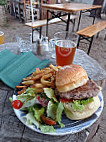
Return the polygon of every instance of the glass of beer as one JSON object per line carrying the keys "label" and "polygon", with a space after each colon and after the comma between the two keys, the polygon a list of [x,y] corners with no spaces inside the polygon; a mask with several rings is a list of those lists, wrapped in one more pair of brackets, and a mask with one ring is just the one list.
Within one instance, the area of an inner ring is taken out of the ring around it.
{"label": "glass of beer", "polygon": [[5,37],[4,33],[0,31],[0,46],[4,41],[4,37]]}
{"label": "glass of beer", "polygon": [[58,65],[61,66],[68,65],[72,64],[74,57],[76,49],[78,37],[78,35],[74,33],[65,31],[63,32],[59,32],[54,34],[55,45],[56,57],[56,63],[58,67]]}

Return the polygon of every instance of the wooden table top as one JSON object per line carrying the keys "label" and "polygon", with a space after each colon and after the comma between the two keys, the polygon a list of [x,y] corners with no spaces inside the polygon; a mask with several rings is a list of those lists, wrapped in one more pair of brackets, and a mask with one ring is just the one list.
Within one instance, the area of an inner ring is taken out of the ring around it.
{"label": "wooden table top", "polygon": [[[79,141],[84,142],[91,141],[91,140],[96,134],[96,132],[98,128],[98,124],[100,123],[100,119],[101,117],[91,126],[88,128],[78,133],[74,134],[67,135],[63,136],[53,136],[41,134],[31,130],[32,129],[27,128],[24,124],[19,121],[14,112],[9,101],[9,97],[13,95],[13,89],[12,89],[4,84],[1,80],[0,82],[0,142],[42,142],[74,142],[72,141],[77,142]],[[96,61],[90,57],[83,51],[77,48],[74,61],[74,64],[77,64],[82,65],[82,66],[87,72],[90,77],[95,80],[99,80],[98,83],[100,83],[100,87],[104,81],[103,81],[106,77],[106,73]],[[16,54],[18,53],[18,48],[17,43],[11,43],[13,42],[9,43],[8,43],[0,45],[0,51],[1,51],[7,48]],[[42,58],[38,56],[36,57],[38,57],[41,59],[45,58],[47,56],[45,56]],[[52,61],[51,59],[51,63],[54,64],[53,59]]]}
{"label": "wooden table top", "polygon": [[63,11],[68,12],[75,12],[85,10],[99,8],[103,7],[100,5],[93,5],[78,3],[65,3],[63,4],[42,4],[42,8],[50,9],[55,10]]}

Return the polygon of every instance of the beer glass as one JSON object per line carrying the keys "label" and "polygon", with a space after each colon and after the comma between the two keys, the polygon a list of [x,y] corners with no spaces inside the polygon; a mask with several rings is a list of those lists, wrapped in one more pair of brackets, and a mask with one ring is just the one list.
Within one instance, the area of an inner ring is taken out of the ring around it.
{"label": "beer glass", "polygon": [[59,32],[54,34],[55,45],[56,59],[56,64],[61,66],[68,65],[72,64],[74,57],[76,49],[78,37],[79,36],[75,33],[64,31],[63,32]]}
{"label": "beer glass", "polygon": [[0,31],[0,46],[4,41],[4,37],[5,37],[4,33]]}

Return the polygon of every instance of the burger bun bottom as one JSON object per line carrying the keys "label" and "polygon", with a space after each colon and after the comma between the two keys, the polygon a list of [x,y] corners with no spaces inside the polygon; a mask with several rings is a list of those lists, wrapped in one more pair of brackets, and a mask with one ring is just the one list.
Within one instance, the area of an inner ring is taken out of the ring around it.
{"label": "burger bun bottom", "polygon": [[98,96],[94,96],[96,97],[93,97],[94,101],[85,106],[83,111],[73,111],[73,110],[69,104],[70,103],[64,103],[65,113],[68,118],[72,120],[79,120],[84,119],[89,117],[94,113],[97,111],[100,106],[100,101]]}

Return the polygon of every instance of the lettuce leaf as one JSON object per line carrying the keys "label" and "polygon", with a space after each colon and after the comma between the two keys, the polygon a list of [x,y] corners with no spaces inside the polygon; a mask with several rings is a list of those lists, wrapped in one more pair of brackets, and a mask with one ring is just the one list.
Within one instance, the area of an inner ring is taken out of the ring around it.
{"label": "lettuce leaf", "polygon": [[20,108],[22,109],[27,108],[31,106],[32,106],[37,103],[36,100],[36,98],[32,98],[34,99],[26,100],[28,101],[24,102],[22,107]]}
{"label": "lettuce leaf", "polygon": [[56,132],[55,131],[55,130],[53,126],[41,125],[40,128],[43,133],[51,132],[50,133]]}
{"label": "lettuce leaf", "polygon": [[82,111],[84,109],[84,105],[82,105],[77,101],[73,101],[73,103],[71,103],[72,108],[75,112],[77,110]]}
{"label": "lettuce leaf", "polygon": [[56,119],[56,123],[57,121],[61,127],[61,128],[64,127],[66,126],[62,123],[61,122],[62,113],[64,109],[63,104],[61,102],[57,103],[53,103],[53,101],[49,101],[47,109],[47,116],[53,118],[51,119]]}
{"label": "lettuce leaf", "polygon": [[66,126],[62,123],[61,122],[62,113],[64,109],[63,104],[60,102],[58,105],[56,115],[56,121],[60,124],[61,128],[65,127]]}
{"label": "lettuce leaf", "polygon": [[79,111],[83,111],[85,105],[87,105],[95,100],[93,98],[92,96],[91,98],[89,98],[85,100],[77,100],[72,102],[74,103],[71,103],[72,108],[74,111],[79,110]]}
{"label": "lettuce leaf", "polygon": [[19,100],[23,102],[28,101],[26,100],[34,99],[32,98],[36,97],[36,93],[35,93],[33,88],[30,88],[26,89],[26,91],[20,95],[17,96],[17,100]]}
{"label": "lettuce leaf", "polygon": [[57,100],[53,89],[49,88],[44,88],[44,92],[48,98],[52,99],[56,102],[58,102],[58,100]]}
{"label": "lettuce leaf", "polygon": [[14,98],[10,97],[9,98],[10,103],[12,103],[13,99]]}
{"label": "lettuce leaf", "polygon": [[33,97],[28,94],[22,94],[20,95],[19,95],[16,97],[18,101],[19,100],[23,102],[27,101],[28,99],[35,98]]}
{"label": "lettuce leaf", "polygon": [[33,107],[34,115],[34,116],[37,121],[41,121],[40,117],[44,114],[45,110],[45,108],[43,107],[40,109]]}
{"label": "lettuce leaf", "polygon": [[40,128],[40,123],[37,121],[36,120],[33,115],[33,113],[28,113],[27,115],[23,116],[23,119],[26,124],[27,125],[31,125],[32,124],[36,125],[37,128]]}
{"label": "lettuce leaf", "polygon": [[36,120],[33,115],[33,113],[28,113],[27,115],[23,116],[24,123],[27,125],[34,125],[32,124],[36,125],[37,129],[39,129],[40,128],[43,133],[47,133],[48,132],[52,133],[56,131],[55,130],[53,126],[43,125],[41,124],[37,121]]}
{"label": "lettuce leaf", "polygon": [[47,116],[52,118],[53,120],[56,119],[56,113],[58,105],[58,103],[53,103],[52,99],[51,101],[49,101],[47,108]]}
{"label": "lettuce leaf", "polygon": [[30,87],[26,89],[24,93],[25,94],[29,94],[31,96],[35,96],[36,92],[35,94],[35,89],[34,88],[30,88]]}
{"label": "lettuce leaf", "polygon": [[89,98],[85,100],[80,100],[79,103],[83,105],[87,105],[95,100],[93,98],[92,96],[91,98]]}

